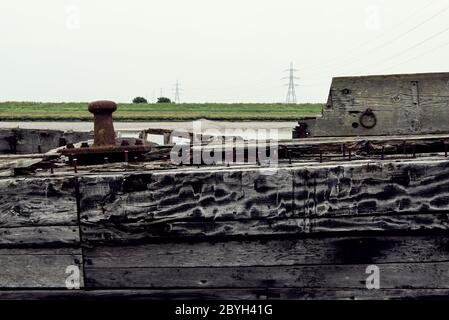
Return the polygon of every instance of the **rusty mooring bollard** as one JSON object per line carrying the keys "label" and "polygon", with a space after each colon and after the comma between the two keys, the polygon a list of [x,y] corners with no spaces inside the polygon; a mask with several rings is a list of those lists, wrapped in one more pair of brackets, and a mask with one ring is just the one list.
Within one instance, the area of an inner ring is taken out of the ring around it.
{"label": "rusty mooring bollard", "polygon": [[131,145],[128,141],[123,140],[121,144],[116,143],[115,134],[112,118],[112,113],[117,110],[117,104],[112,101],[107,101],[103,100],[90,103],[88,109],[94,116],[94,142],[91,146],[87,143],[82,143],[81,147],[76,147],[72,144],[67,145],[65,149],[58,151],[72,159],[76,157],[78,161],[77,165],[100,164],[118,162],[122,162],[124,158],[124,151],[127,151],[129,159],[144,159],[143,155],[151,150],[151,145],[141,140],[137,139],[135,144]]}
{"label": "rusty mooring bollard", "polygon": [[115,133],[112,118],[112,113],[117,110],[117,106],[115,102],[111,101],[107,101],[99,101],[93,102],[89,105],[88,110],[94,114],[94,147],[115,145]]}

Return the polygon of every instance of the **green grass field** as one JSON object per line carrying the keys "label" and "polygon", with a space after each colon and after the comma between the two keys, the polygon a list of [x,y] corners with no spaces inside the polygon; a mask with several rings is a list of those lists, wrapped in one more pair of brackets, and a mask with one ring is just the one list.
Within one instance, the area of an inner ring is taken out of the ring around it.
{"label": "green grass field", "polygon": [[[310,116],[314,116],[320,113],[322,104],[222,104],[206,103],[204,104],[119,104],[118,109],[114,114],[114,121],[179,121],[200,119],[238,121],[267,121],[271,120],[278,121],[294,121],[301,117]],[[0,104],[0,121],[51,121],[55,120],[64,121],[92,121],[92,115],[87,110],[87,103],[44,103],[22,102],[4,102]]]}

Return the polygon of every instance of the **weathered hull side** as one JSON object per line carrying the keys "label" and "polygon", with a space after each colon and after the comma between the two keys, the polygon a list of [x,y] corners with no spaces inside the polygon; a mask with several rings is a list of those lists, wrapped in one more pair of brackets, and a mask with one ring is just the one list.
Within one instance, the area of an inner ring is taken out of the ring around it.
{"label": "weathered hull side", "polygon": [[[15,299],[114,297],[121,298],[182,299],[193,298],[220,299],[377,299],[446,298],[449,292],[449,161],[428,158],[424,160],[394,161],[358,161],[322,164],[285,166],[277,169],[243,168],[212,168],[167,170],[144,172],[2,178],[0,184],[0,299]],[[78,267],[80,271],[80,290],[66,290],[67,266]],[[376,265],[380,272],[380,290],[367,290],[367,266]]]}
{"label": "weathered hull side", "polygon": [[[300,121],[306,123],[309,136],[315,137],[393,135],[434,134],[449,132],[449,126],[447,122],[449,115],[449,73],[426,73],[424,74],[411,74],[347,77],[338,77],[333,79],[327,103],[323,108],[322,117]],[[375,117],[375,122],[365,123],[362,117],[367,111]]]}

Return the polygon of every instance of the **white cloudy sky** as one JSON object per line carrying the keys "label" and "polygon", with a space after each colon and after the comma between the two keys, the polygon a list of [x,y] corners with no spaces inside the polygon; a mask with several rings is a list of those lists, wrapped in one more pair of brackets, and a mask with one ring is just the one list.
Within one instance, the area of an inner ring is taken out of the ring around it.
{"label": "white cloudy sky", "polygon": [[183,89],[181,99],[185,102],[283,102],[286,92],[282,71],[293,61],[300,77],[297,89],[298,100],[302,102],[324,102],[332,76],[392,73],[408,73],[438,71],[449,71],[449,0],[315,0],[311,1],[289,0],[23,0],[0,0],[0,101],[87,101],[104,98],[125,102],[140,94],[150,99],[162,92],[172,98],[174,83],[179,80]]}

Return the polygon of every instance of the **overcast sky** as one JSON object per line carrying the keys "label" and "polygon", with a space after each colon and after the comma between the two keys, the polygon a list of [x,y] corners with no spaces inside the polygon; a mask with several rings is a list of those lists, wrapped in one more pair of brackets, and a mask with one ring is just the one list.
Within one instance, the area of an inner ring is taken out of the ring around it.
{"label": "overcast sky", "polygon": [[0,0],[0,101],[89,101],[103,98],[126,102],[139,95],[152,99],[162,91],[165,96],[173,97],[174,84],[178,79],[182,87],[181,102],[284,102],[287,90],[283,72],[293,60],[299,77],[297,93],[299,102],[325,102],[332,76],[441,71],[449,71],[449,0],[315,0],[311,1],[289,0],[40,0]]}

